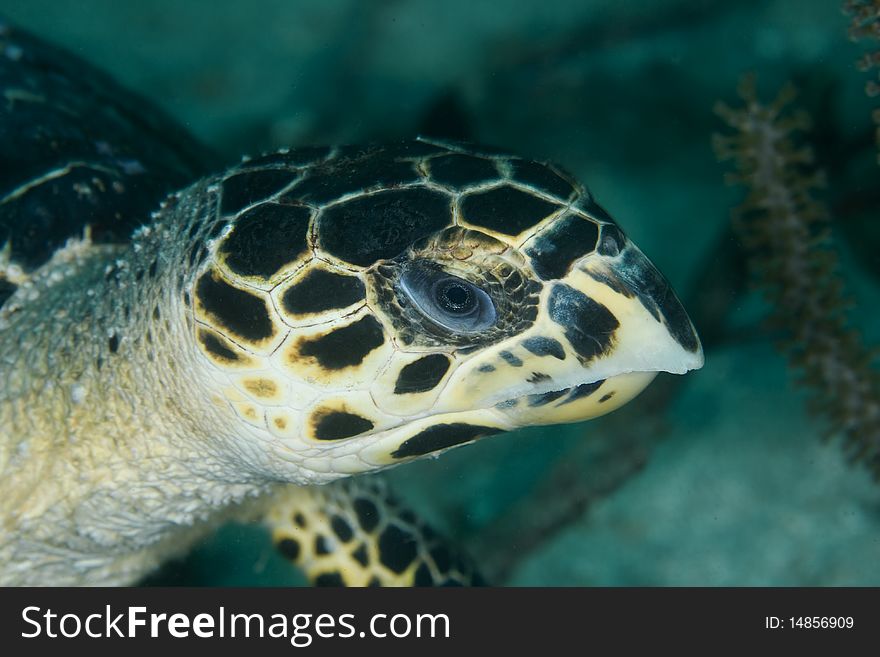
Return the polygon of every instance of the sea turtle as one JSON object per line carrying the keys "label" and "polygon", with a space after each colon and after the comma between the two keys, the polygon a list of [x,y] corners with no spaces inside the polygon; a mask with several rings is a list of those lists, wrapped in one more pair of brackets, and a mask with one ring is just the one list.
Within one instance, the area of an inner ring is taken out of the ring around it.
{"label": "sea turtle", "polygon": [[606,413],[634,398],[660,371],[680,373],[702,366],[703,355],[694,327],[664,278],[585,189],[556,167],[485,148],[426,138],[382,145],[299,148],[250,158],[213,175],[214,158],[171,120],[85,63],[5,24],[0,24],[0,132],[0,240],[5,240],[0,318],[0,584],[121,584],[134,582],[230,517],[261,518],[271,526],[277,547],[320,584],[427,584],[472,582],[466,562],[451,558],[435,536],[375,482],[325,485],[349,475],[374,471],[526,425],[577,421]]}

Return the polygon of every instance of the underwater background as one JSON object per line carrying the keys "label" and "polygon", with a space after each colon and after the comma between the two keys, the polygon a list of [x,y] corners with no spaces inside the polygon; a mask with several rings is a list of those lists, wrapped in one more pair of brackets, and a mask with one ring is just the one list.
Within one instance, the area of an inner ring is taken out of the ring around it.
{"label": "underwater background", "polygon": [[[786,340],[784,327],[767,328],[768,302],[750,284],[747,250],[730,217],[746,191],[724,183],[731,165],[717,162],[711,135],[731,131],[713,109],[719,100],[737,107],[737,84],[745,72],[756,72],[758,95],[768,103],[788,80],[800,91],[793,104],[812,115],[812,128],[806,135],[826,184],[813,195],[828,207],[851,326],[868,352],[880,344],[880,173],[872,114],[880,103],[864,92],[869,78],[855,63],[879,42],[849,40],[851,20],[834,0],[631,1],[593,0],[146,0],[0,0],[0,15],[106,70],[124,85],[150,98],[231,163],[243,154],[306,144],[381,141],[427,134],[471,140],[559,164],[580,179],[671,282],[700,331],[706,354],[706,367],[683,378],[662,374],[641,397],[610,416],[576,425],[526,429],[384,473],[400,497],[477,560],[490,583],[515,585],[880,585],[880,486],[863,462],[851,463],[841,446],[839,420],[808,411],[808,401],[829,393],[815,385],[797,386],[798,373],[775,345]],[[287,567],[259,528],[229,525],[180,563],[169,565],[153,584],[287,585],[304,581]],[[877,381],[876,361],[864,358],[862,370]]]}

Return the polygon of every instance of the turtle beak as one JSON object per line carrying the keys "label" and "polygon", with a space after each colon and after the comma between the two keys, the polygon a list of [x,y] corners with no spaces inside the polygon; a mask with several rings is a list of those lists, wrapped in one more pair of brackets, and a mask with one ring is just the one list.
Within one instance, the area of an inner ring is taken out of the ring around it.
{"label": "turtle beak", "polygon": [[563,277],[547,281],[541,295],[542,311],[534,325],[522,334],[500,344],[456,372],[454,394],[459,404],[477,400],[482,407],[493,407],[498,414],[515,426],[575,422],[604,414],[630,401],[662,371],[681,374],[703,366],[703,351],[693,325],[665,278],[637,247],[627,241],[612,253],[594,251],[575,261]]}
{"label": "turtle beak", "polygon": [[630,242],[614,258],[589,256],[577,264],[562,284],[551,292],[547,308],[551,318],[562,326],[569,341],[586,366],[595,368],[596,374],[611,375],[629,372],[666,372],[681,374],[702,367],[704,360],[702,347],[692,322],[666,279],[635,245]]}

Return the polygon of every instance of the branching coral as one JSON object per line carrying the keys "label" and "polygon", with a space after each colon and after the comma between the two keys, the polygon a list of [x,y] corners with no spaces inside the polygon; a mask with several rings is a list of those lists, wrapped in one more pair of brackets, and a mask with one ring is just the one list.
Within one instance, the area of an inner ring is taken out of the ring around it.
{"label": "branching coral", "polygon": [[733,128],[733,133],[715,136],[714,145],[720,159],[733,159],[736,169],[729,179],[748,188],[748,196],[735,213],[734,225],[748,253],[754,279],[771,306],[770,325],[784,336],[780,344],[793,368],[799,372],[799,382],[811,392],[810,409],[829,418],[831,434],[841,436],[848,456],[867,465],[880,479],[880,372],[872,366],[872,357],[846,319],[848,306],[838,268],[837,256],[830,239],[827,208],[815,196],[824,179],[813,163],[812,150],[803,144],[802,134],[809,126],[808,116],[789,107],[795,92],[788,86],[768,105],[760,103],[751,76],[739,86],[744,107],[733,108],[720,103],[715,111]]}
{"label": "branching coral", "polygon": [[[872,50],[870,49],[858,60],[857,65],[862,72],[869,73],[876,69],[878,74],[866,83],[865,89],[868,96],[874,98],[880,96],[880,0],[848,0],[843,4],[844,12],[852,18],[849,30],[850,37],[853,41],[870,40],[877,42],[878,47]],[[878,147],[880,147],[880,108],[876,108],[873,113],[874,122],[878,125],[876,136]]]}

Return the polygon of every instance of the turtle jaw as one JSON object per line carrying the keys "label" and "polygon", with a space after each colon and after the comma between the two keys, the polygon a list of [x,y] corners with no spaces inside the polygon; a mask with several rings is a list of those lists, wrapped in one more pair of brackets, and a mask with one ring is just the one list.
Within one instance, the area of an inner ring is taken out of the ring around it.
{"label": "turtle jaw", "polygon": [[552,390],[542,393],[535,393],[496,404],[493,410],[506,421],[518,426],[564,424],[578,422],[599,417],[618,409],[636,397],[652,382],[658,373],[654,372],[630,372],[594,382],[581,384],[560,390]]}

